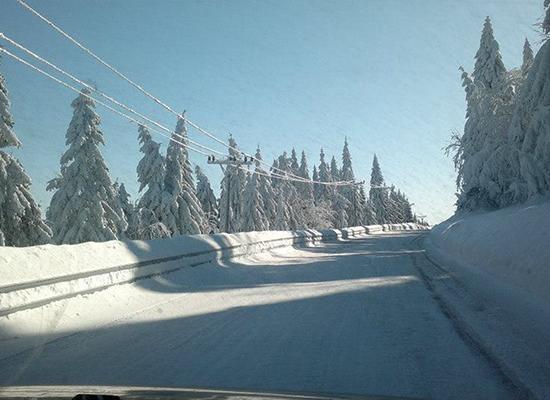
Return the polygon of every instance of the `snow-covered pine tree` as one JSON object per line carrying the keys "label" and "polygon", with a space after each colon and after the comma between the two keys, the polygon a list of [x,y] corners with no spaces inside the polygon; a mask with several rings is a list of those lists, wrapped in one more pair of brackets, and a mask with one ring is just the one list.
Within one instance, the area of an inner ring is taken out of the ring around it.
{"label": "snow-covered pine tree", "polygon": [[[18,160],[4,151],[0,150],[0,246],[27,246],[50,243],[52,232],[42,219],[41,211],[31,194],[30,189],[31,181]],[[0,73],[0,149],[10,146],[19,147],[21,143],[13,130],[14,124],[10,111],[10,103],[4,77]]]}
{"label": "snow-covered pine tree", "polygon": [[288,207],[285,201],[284,195],[282,190],[277,189],[276,194],[276,217],[273,226],[272,230],[276,230],[281,231],[289,230],[288,222],[286,221],[290,220],[290,216],[288,214]]}
{"label": "snow-covered pine tree", "polygon": [[457,204],[458,210],[469,210],[488,207],[494,208],[511,196],[507,192],[512,168],[509,164],[510,148],[507,144],[506,129],[510,122],[515,93],[515,75],[507,72],[502,61],[498,43],[494,38],[490,19],[486,18],[479,47],[475,57],[476,61],[472,79],[463,71],[462,77],[467,99],[467,119],[462,137],[458,139],[454,145],[457,152],[455,156],[455,165],[458,171],[457,185],[459,190]]}
{"label": "snow-covered pine tree", "polygon": [[127,238],[133,239],[135,238],[134,231],[135,226],[133,224],[135,217],[135,208],[133,204],[130,199],[130,194],[126,191],[124,183],[118,184],[120,183],[116,182],[114,184],[115,191],[117,195],[117,200],[119,205],[123,212],[125,220],[127,221],[127,228],[123,235]]}
{"label": "snow-covered pine tree", "polygon": [[480,42],[480,46],[475,56],[476,61],[472,75],[476,84],[486,89],[496,89],[500,84],[507,71],[503,63],[499,49],[499,45],[494,36],[491,22],[489,17],[486,17]]}
{"label": "snow-covered pine tree", "polygon": [[[160,144],[153,140],[147,128],[143,125],[139,125],[138,130],[138,140],[141,145],[140,150],[143,154],[142,158],[139,162],[136,170],[139,184],[139,193],[146,189],[137,203],[137,220],[132,223],[138,225],[134,227],[134,239],[145,239],[149,237],[143,237],[139,232],[144,232],[146,236],[150,236],[151,230],[148,225],[162,223],[164,208],[164,194],[165,162],[164,158],[160,153]],[[164,229],[160,229],[159,232],[170,231],[166,225]]]}
{"label": "snow-covered pine tree", "polygon": [[374,207],[370,198],[368,198],[366,202],[365,209],[365,224],[368,225],[374,225],[378,223],[377,221],[376,214],[374,208]]}
{"label": "snow-covered pine tree", "polygon": [[400,223],[405,222],[404,209],[404,205],[394,185],[391,185],[389,193],[389,198],[387,212],[388,210],[388,223]]}
{"label": "snow-covered pine tree", "polygon": [[259,182],[259,189],[263,204],[263,209],[269,223],[269,227],[273,226],[275,222],[276,216],[276,202],[274,190],[271,181],[271,179],[266,172],[261,166],[262,157],[260,148],[258,145],[255,155],[255,171],[258,176],[257,178]]}
{"label": "snow-covered pine tree", "polygon": [[[221,182],[221,193],[219,205],[220,215],[220,222],[219,227],[221,232],[233,233],[238,232],[242,223],[241,221],[242,199],[246,177],[243,170],[233,165],[228,165],[225,170],[224,176]],[[231,135],[229,138],[229,156],[238,159],[242,159],[240,152],[236,151],[237,146],[236,142]]]}
{"label": "snow-covered pine tree", "polygon": [[376,223],[381,224],[388,223],[388,202],[389,202],[387,190],[376,153],[374,156],[371,174],[369,198],[371,207],[372,207],[375,217]]}
{"label": "snow-covered pine tree", "polygon": [[[285,179],[278,179],[277,188],[278,192],[282,195],[287,208],[287,225],[290,230],[305,229],[306,222],[302,207],[301,200],[293,181]],[[292,170],[291,166],[292,162],[285,151],[278,159],[278,163],[281,175],[288,176]]]}
{"label": "snow-covered pine tree", "polygon": [[[347,198],[344,195],[341,187],[331,187],[330,193],[331,199],[330,199],[332,208],[333,208],[335,217],[333,226],[336,228],[343,228],[348,226],[348,215],[347,211],[351,204]],[[337,164],[336,160],[333,155],[331,159],[330,170],[330,180],[334,182],[340,181],[341,177],[341,172]]]}
{"label": "snow-covered pine tree", "polygon": [[521,72],[523,76],[527,75],[533,63],[534,59],[534,57],[532,49],[530,43],[526,37],[524,44],[523,51],[523,60],[521,68]]}
{"label": "snow-covered pine tree", "polygon": [[361,184],[359,184],[359,202],[361,209],[359,212],[360,217],[361,217],[360,221],[358,225],[363,225],[367,223],[367,198],[365,192],[364,186],[361,182]]}
{"label": "snow-covered pine tree", "polygon": [[[312,182],[306,182],[302,183],[297,183],[298,192],[301,197],[305,202],[311,205],[315,204],[314,203],[314,190]],[[306,152],[302,150],[300,163],[298,171],[296,175],[300,176],[302,178],[309,180],[311,179],[309,173]]]}
{"label": "snow-covered pine tree", "polygon": [[[365,211],[365,200],[364,191],[362,196],[360,192],[362,185],[354,185],[352,186],[343,186],[340,191],[349,203],[350,204],[346,211],[348,218],[347,222],[349,226],[358,226],[363,224]],[[344,144],[342,155],[342,169],[339,178],[344,181],[354,181],[355,179],[352,164],[351,156],[347,139],[346,137]]]}
{"label": "snow-covered pine tree", "polygon": [[101,154],[99,146],[104,144],[104,139],[100,127],[100,117],[95,111],[95,103],[90,96],[90,91],[85,88],[71,104],[74,110],[72,119],[66,134],[66,143],[69,147],[60,159],[60,176],[50,181],[46,189],[55,191],[46,215],[53,227],[53,240],[59,244],[71,244],[89,241],[102,241],[118,239],[128,226],[124,214],[119,204],[109,171]]}
{"label": "snow-covered pine tree", "polygon": [[337,164],[337,162],[334,156],[333,155],[331,159],[330,170],[331,180],[335,182],[340,181],[340,178],[341,172]]}
{"label": "snow-covered pine tree", "polygon": [[260,188],[261,184],[257,171],[255,171],[251,174],[249,174],[243,196],[242,221],[241,228],[240,230],[244,232],[255,231],[262,231],[269,230],[269,222],[264,209],[264,202],[260,193]]}
{"label": "snow-covered pine tree", "polygon": [[312,173],[313,187],[314,200],[316,204],[320,201],[321,191],[319,182],[319,176],[317,168],[315,164],[313,166]]}
{"label": "snow-covered pine tree", "polygon": [[[548,106],[550,102],[550,40],[546,40],[537,53],[521,92],[517,107],[515,111],[510,130],[510,140],[516,152],[519,169],[519,177],[512,187],[518,201],[523,201],[527,199],[550,191],[550,110]],[[545,0],[546,16],[542,26],[544,34],[550,35],[550,0]]]}
{"label": "snow-covered pine tree", "polygon": [[412,206],[407,197],[405,194],[398,190],[398,197],[400,201],[404,220],[403,222],[412,222],[414,221],[414,217],[412,211]]}
{"label": "snow-covered pine tree", "polygon": [[214,233],[218,231],[218,222],[219,214],[218,203],[207,176],[203,172],[201,168],[197,165],[195,168],[195,172],[197,179],[197,196],[208,221],[209,227],[208,233]]}
{"label": "snow-covered pine tree", "polygon": [[276,175],[281,175],[280,171],[279,170],[279,164],[277,159],[274,159],[272,165],[271,169],[270,167],[270,172],[272,177],[271,182],[273,189],[276,189],[278,184],[280,183],[280,179],[277,179],[273,177]]}
{"label": "snow-covered pine tree", "polygon": [[[318,171],[318,180],[321,182],[332,182],[332,177],[330,169],[325,160],[325,155],[323,149],[321,149],[320,154],[320,161]],[[325,185],[319,184],[318,189],[317,200],[321,202],[332,202],[334,187],[330,185]]]}
{"label": "snow-covered pine tree", "polygon": [[163,208],[161,218],[162,221],[173,235],[180,234],[198,234],[207,232],[209,228],[207,221],[197,196],[192,169],[190,163],[186,145],[188,144],[187,133],[185,122],[185,111],[178,120],[175,131],[172,135],[173,140],[169,143],[166,156],[163,198]]}
{"label": "snow-covered pine tree", "polygon": [[297,154],[294,148],[292,148],[291,153],[289,169],[292,174],[294,175],[298,175],[300,167],[298,163]]}

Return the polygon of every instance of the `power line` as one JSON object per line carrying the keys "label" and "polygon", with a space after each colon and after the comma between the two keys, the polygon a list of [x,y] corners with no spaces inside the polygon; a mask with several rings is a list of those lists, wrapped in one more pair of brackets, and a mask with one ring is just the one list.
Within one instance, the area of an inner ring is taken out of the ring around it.
{"label": "power line", "polygon": [[[11,44],[54,69],[60,73],[110,101],[118,106],[167,132],[171,135],[169,136],[165,135],[153,128],[143,123],[142,124],[152,131],[170,139],[172,135],[181,139],[204,149],[220,155],[225,156],[225,154],[194,141],[185,136],[175,133],[166,127],[138,112],[128,106],[81,80],[33,52],[24,46],[0,32],[0,38],[5,40]],[[6,53],[23,63],[48,77],[78,93],[81,92],[77,89],[70,86],[39,69],[21,59],[16,58],[13,54],[6,51]],[[129,118],[126,114],[118,112],[118,110],[113,109],[97,99],[91,98],[99,104],[122,116]],[[321,182],[300,178],[299,181],[307,183],[311,182],[314,183],[331,184],[337,186],[341,185],[339,183]],[[273,176],[282,179],[286,177],[279,174],[272,174]],[[132,118],[130,122],[141,123]],[[200,154],[209,156],[210,155],[201,151]],[[188,145],[186,147],[195,151],[195,149]],[[298,179],[292,179],[294,182]]]}
{"label": "power line", "polygon": [[[84,93],[78,89],[63,81],[44,71],[38,67],[22,59],[4,48],[0,47],[0,51],[17,61],[27,66],[33,70],[43,75],[57,83],[99,104],[114,113],[125,118],[138,125],[142,125],[146,127],[151,131],[165,137],[179,145],[204,156],[210,156],[210,154],[195,148],[184,142],[178,140],[171,136],[161,132],[156,129],[151,127],[120,111],[97,99],[86,93]],[[292,181],[298,181],[286,176],[273,173],[269,174],[259,171],[254,171],[259,175],[277,179]],[[236,166],[234,167],[245,171],[249,170],[240,166]],[[185,136],[177,135],[185,141],[189,140]],[[329,182],[319,182],[319,184],[332,184]]]}
{"label": "power line", "polygon": [[[92,57],[135,88],[173,114],[179,119],[182,119],[179,113],[163,102],[157,97],[147,91],[140,85],[129,78],[113,66],[105,61],[91,50],[82,44],[46,17],[34,9],[23,0],[17,0],[20,5],[39,18],[56,31]],[[203,128],[202,128],[188,119],[184,119],[188,124],[203,134],[209,137],[229,149],[239,152],[246,156],[254,157],[228,144]],[[278,168],[270,166],[262,160],[257,160],[262,164],[274,170],[280,171],[284,174],[299,180],[304,178]],[[330,183],[337,185],[342,184],[353,185],[357,184],[353,181],[339,181]]]}
{"label": "power line", "polygon": [[[29,49],[12,39],[8,37],[3,33],[0,32],[0,38],[5,40],[14,46],[25,52],[34,58],[44,63],[58,72],[96,93],[120,107],[133,114],[138,116],[144,120],[149,122],[169,133],[183,138],[182,136],[162,125],[118,101],[112,97],[81,80],[33,52]],[[225,154],[203,145],[188,138],[184,138],[191,143],[204,149],[221,155]]]}

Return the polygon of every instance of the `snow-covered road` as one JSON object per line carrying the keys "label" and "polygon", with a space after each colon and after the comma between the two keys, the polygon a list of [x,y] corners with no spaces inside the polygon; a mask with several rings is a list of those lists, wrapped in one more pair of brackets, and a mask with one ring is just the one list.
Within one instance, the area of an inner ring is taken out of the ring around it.
{"label": "snow-covered road", "polygon": [[489,399],[517,398],[518,394],[486,356],[460,334],[452,317],[444,312],[419,273],[418,260],[424,257],[418,240],[423,233],[411,232],[375,235],[308,248],[286,248],[221,263],[183,269],[177,272],[112,288],[78,299],[63,307],[63,318],[81,322],[78,329],[65,322],[65,337],[48,342],[36,332],[28,333],[27,340],[43,344],[0,361],[0,384],[37,384],[181,386],[393,395],[424,398]]}

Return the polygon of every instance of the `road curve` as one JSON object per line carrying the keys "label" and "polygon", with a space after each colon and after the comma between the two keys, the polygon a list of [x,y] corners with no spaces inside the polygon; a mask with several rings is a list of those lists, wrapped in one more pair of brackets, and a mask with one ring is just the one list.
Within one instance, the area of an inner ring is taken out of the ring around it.
{"label": "road curve", "polygon": [[[415,266],[414,257],[424,257],[416,239],[424,233],[411,232],[374,235],[307,248],[278,249],[255,256],[192,268],[118,287],[126,299],[153,299],[150,304],[106,325],[75,330],[36,349],[25,351],[0,361],[0,384],[159,386],[225,388],[253,390],[325,392],[447,399],[515,399],[518,395],[495,368],[462,336],[434,298]],[[79,316],[83,322],[106,293],[98,292],[86,298]]]}

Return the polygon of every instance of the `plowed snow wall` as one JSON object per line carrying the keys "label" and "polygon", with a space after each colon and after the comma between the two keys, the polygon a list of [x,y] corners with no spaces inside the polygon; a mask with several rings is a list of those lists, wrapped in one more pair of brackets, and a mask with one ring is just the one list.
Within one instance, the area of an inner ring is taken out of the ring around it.
{"label": "plowed snow wall", "polygon": [[177,270],[184,267],[200,265],[208,262],[251,254],[283,246],[305,246],[321,242],[387,231],[423,229],[415,224],[376,225],[324,230],[249,232],[245,233],[204,235],[185,235],[168,239],[144,241],[112,241],[99,243],[91,242],[74,245],[48,245],[20,248],[0,247],[0,317],[22,310],[37,307],[58,300],[103,289],[115,285],[129,282]]}

